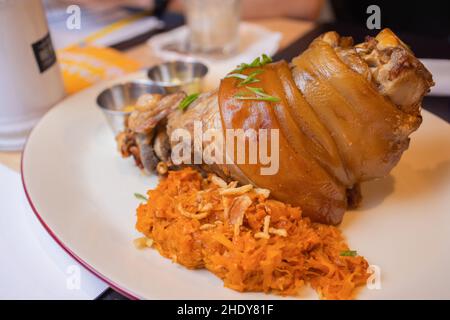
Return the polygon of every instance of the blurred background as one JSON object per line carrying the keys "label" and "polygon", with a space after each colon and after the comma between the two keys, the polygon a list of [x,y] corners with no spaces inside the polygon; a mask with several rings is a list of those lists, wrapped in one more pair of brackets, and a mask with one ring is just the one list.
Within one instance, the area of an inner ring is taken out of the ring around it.
{"label": "blurred background", "polygon": [[[321,33],[332,29],[344,35],[352,35],[356,41],[363,41],[366,35],[374,35],[382,28],[389,27],[411,46],[418,57],[446,59],[450,57],[450,21],[448,17],[450,3],[445,1],[409,1],[405,3],[393,1],[343,0],[136,0],[44,0],[45,10],[54,47],[59,51],[64,72],[68,63],[73,68],[73,59],[64,59],[73,56],[74,52],[67,49],[79,44],[86,46],[106,47],[124,51],[144,68],[156,62],[150,58],[146,60],[140,51],[131,50],[150,39],[147,47],[153,56],[161,60],[199,60],[212,67],[208,76],[210,81],[216,81],[235,64],[263,53],[278,54],[277,58],[289,59],[304,50],[310,41]],[[82,78],[66,83],[66,89],[71,93],[85,87]],[[74,13],[74,5],[79,8],[79,26],[68,28],[68,17]],[[127,72],[136,68],[128,59],[125,64],[130,66]],[[301,21],[305,27],[287,22]],[[94,51],[96,57],[104,57],[100,51]],[[286,42],[292,47],[290,51],[285,48]],[[292,41],[299,39],[299,44]],[[108,79],[112,72],[107,72]]]}
{"label": "blurred background", "polygon": [[[148,46],[152,55],[161,60],[199,60],[214,68],[210,71],[209,80],[216,81],[231,67],[245,58],[249,59],[264,52],[271,54],[280,53],[285,41],[291,45],[292,50],[280,54],[276,57],[288,59],[304,50],[311,39],[325,31],[334,30],[345,35],[352,35],[356,41],[363,41],[365,36],[374,35],[382,28],[389,27],[408,43],[419,57],[447,59],[450,55],[450,21],[448,17],[450,3],[442,1],[409,1],[405,3],[391,1],[345,0],[100,0],[43,0],[54,46],[59,51],[64,72],[69,64],[74,71],[73,59],[64,59],[73,56],[74,52],[66,49],[78,44],[86,46],[106,47],[124,51],[135,48],[149,39]],[[91,82],[84,83],[82,78],[67,82],[68,74],[65,72],[66,88],[70,94],[86,86]],[[130,50],[127,55],[137,61],[142,68],[156,63],[153,59],[144,60],[140,51]],[[309,36],[294,24],[282,23],[277,25],[276,21],[302,21],[312,27]],[[79,8],[79,25],[70,27],[68,17],[75,14],[74,6]],[[125,64],[131,67],[125,71],[132,71],[137,67],[129,60]],[[94,51],[96,57],[104,57],[100,51]],[[292,42],[297,38],[304,38],[296,45]],[[114,76],[114,72],[107,72],[106,77]],[[187,28],[176,28],[186,24]],[[275,32],[281,33],[277,39]],[[269,27],[263,29],[256,26]]]}
{"label": "blurred background", "polygon": [[[372,5],[376,5],[380,7],[382,14],[382,25],[396,30],[445,38],[449,38],[450,22],[448,15],[450,4],[445,1],[410,1],[406,4],[393,1],[375,1],[361,0],[357,1],[343,0],[241,0],[241,17],[245,20],[262,18],[285,17],[296,19],[302,19],[320,22],[345,22],[365,27],[367,18],[367,8]],[[65,19],[64,12],[68,5],[75,4],[81,6],[87,19],[85,23],[102,25],[120,18],[137,10],[143,10],[161,17],[166,12],[178,13],[183,15],[195,1],[171,0],[44,0],[50,23],[57,26],[58,18]]]}

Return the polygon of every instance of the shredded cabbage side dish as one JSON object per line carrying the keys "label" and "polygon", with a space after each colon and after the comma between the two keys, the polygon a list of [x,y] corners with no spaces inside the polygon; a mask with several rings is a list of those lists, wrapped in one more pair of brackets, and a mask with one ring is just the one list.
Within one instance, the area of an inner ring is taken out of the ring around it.
{"label": "shredded cabbage side dish", "polygon": [[259,291],[284,295],[297,295],[305,284],[312,286],[322,299],[353,299],[357,287],[365,284],[369,275],[367,272],[368,264],[365,259],[349,249],[339,229],[333,226],[313,223],[307,218],[303,218],[301,209],[270,199],[269,190],[254,188],[250,185],[238,187],[236,182],[227,183],[213,174],[204,179],[200,173],[190,167],[177,171],[169,171],[168,176],[162,179],[156,189],[148,191],[148,201],[141,203],[137,209],[137,230],[145,235],[143,243],[158,250],[160,254],[190,269],[206,268],[224,281],[225,286],[238,291]]}

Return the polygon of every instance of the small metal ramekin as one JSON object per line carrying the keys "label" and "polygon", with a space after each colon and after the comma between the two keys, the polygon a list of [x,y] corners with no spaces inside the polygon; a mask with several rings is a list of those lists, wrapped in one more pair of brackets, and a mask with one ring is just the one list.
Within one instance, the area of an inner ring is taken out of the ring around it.
{"label": "small metal ramekin", "polygon": [[153,66],[147,72],[148,79],[152,82],[164,88],[169,93],[173,93],[179,91],[183,91],[189,94],[201,92],[204,78],[208,71],[207,66],[202,63],[198,62],[172,61]]}
{"label": "small metal ramekin", "polygon": [[123,107],[135,105],[138,98],[142,95],[148,93],[152,93],[165,94],[166,92],[164,88],[154,83],[144,80],[137,80],[115,85],[102,91],[98,96],[96,100],[97,104],[104,114],[112,130],[115,135],[124,130],[125,126],[125,122],[132,111],[125,111]]}

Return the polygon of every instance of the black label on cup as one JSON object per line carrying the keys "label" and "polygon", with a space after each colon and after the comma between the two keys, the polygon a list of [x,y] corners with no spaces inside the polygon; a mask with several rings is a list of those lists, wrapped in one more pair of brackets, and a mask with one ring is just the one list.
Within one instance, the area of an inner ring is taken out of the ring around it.
{"label": "black label on cup", "polygon": [[49,32],[43,38],[32,44],[33,51],[41,74],[53,65],[56,61],[56,56],[55,54]]}

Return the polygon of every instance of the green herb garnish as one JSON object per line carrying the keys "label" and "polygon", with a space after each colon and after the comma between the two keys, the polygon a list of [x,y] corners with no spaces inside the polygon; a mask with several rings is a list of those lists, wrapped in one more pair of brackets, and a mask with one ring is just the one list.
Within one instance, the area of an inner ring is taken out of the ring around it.
{"label": "green herb garnish", "polygon": [[199,93],[195,93],[190,95],[189,95],[184,98],[180,103],[179,107],[181,110],[185,110],[189,105],[197,99],[200,94]]}
{"label": "green herb garnish", "polygon": [[237,99],[242,100],[251,100],[264,101],[275,102],[279,102],[279,98],[270,96],[265,97],[251,96],[235,96]]}
{"label": "green herb garnish", "polygon": [[246,63],[242,63],[236,67],[236,69],[232,71],[233,73],[240,72],[247,68],[252,68],[261,67],[273,61],[272,60],[268,55],[264,54],[263,53],[262,57],[258,57],[253,60],[250,64]]}
{"label": "green herb garnish", "polygon": [[148,201],[148,198],[145,196],[139,193],[134,193],[134,195],[136,199],[144,201]]}
{"label": "green herb garnish", "polygon": [[228,74],[225,78],[235,78],[243,80],[245,80],[249,77],[247,75],[236,73],[232,73]]}
{"label": "green herb garnish", "polygon": [[264,92],[263,88],[258,88],[246,86],[246,88],[250,91],[255,94],[255,96],[251,96],[247,94],[241,92],[235,95],[234,97],[240,100],[254,100],[263,101],[278,102],[281,100],[277,97],[271,96]]}
{"label": "green herb garnish", "polygon": [[255,71],[251,73],[248,75],[246,75],[238,73],[232,73],[226,76],[225,78],[236,78],[241,80],[243,80],[238,83],[238,87],[240,87],[244,85],[253,83],[261,81],[260,80],[255,78],[257,75],[263,72],[263,70],[255,70]]}
{"label": "green herb garnish", "polygon": [[254,93],[258,96],[266,97],[270,97],[270,96],[266,94],[262,88],[252,87],[246,86],[246,88]]}
{"label": "green herb garnish", "polygon": [[264,65],[272,62],[272,58],[266,55],[267,54],[262,54],[262,64]]}
{"label": "green herb garnish", "polygon": [[340,256],[349,256],[353,257],[357,256],[357,251],[355,250],[345,250],[347,251],[342,251],[340,254]]}
{"label": "green herb garnish", "polygon": [[254,100],[275,102],[279,102],[281,100],[277,97],[269,96],[262,88],[257,88],[246,86],[247,85],[261,81],[255,77],[265,70],[260,69],[254,71],[248,75],[244,75],[240,73],[247,68],[260,68],[267,64],[272,62],[272,60],[267,54],[262,54],[262,56],[254,59],[250,64],[246,63],[242,63],[234,70],[230,74],[225,77],[228,78],[235,78],[243,80],[238,83],[238,87],[241,87],[245,85],[246,89],[255,94],[254,96],[244,92],[237,93],[234,97],[241,100]]}
{"label": "green herb garnish", "polygon": [[263,72],[263,70],[255,70],[255,71],[251,73],[242,81],[238,84],[238,87],[240,87],[247,84],[255,83],[260,81],[259,79],[255,78],[255,77]]}

